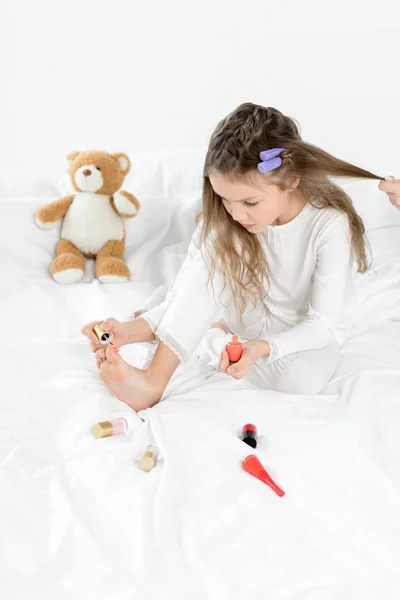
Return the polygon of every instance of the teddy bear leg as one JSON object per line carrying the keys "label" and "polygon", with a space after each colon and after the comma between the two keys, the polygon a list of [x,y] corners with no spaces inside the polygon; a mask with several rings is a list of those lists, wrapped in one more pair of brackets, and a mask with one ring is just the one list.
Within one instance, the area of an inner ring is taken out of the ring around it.
{"label": "teddy bear leg", "polygon": [[85,260],[84,256],[73,243],[66,239],[61,239],[57,246],[56,257],[52,262],[50,270],[53,277],[58,283],[75,283],[81,280],[85,272]]}
{"label": "teddy bear leg", "polygon": [[101,283],[116,283],[126,281],[130,278],[130,271],[127,265],[123,261],[123,256],[125,248],[124,242],[120,241],[109,241],[101,249],[97,256],[95,270],[95,275]]}

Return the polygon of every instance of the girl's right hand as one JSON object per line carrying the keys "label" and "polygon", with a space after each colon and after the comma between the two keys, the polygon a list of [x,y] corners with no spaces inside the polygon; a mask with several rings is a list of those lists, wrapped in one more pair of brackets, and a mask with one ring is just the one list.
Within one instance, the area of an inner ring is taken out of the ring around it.
{"label": "girl's right hand", "polygon": [[81,333],[89,339],[91,350],[95,353],[100,350],[106,348],[99,341],[93,330],[93,326],[100,325],[103,330],[113,332],[113,337],[112,344],[117,349],[129,342],[129,331],[126,323],[122,323],[113,318],[108,318],[103,321],[98,321],[90,322],[81,329]]}
{"label": "girl's right hand", "polygon": [[386,193],[390,201],[396,208],[400,210],[400,179],[396,180],[391,176],[385,178],[385,180],[379,183],[379,190]]}

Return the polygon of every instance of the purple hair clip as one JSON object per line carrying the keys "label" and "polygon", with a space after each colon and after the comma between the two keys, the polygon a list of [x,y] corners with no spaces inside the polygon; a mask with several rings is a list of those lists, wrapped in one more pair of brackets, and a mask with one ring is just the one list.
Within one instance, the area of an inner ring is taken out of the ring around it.
{"label": "purple hair clip", "polygon": [[282,164],[282,159],[278,156],[286,149],[282,148],[275,148],[270,150],[262,151],[259,155],[262,162],[258,163],[258,170],[263,174],[271,171],[281,166]]}

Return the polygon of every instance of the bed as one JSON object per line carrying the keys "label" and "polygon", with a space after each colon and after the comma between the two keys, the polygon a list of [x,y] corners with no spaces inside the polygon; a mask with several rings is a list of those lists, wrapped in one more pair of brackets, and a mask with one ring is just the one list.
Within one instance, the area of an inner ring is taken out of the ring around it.
{"label": "bed", "polygon": [[[90,320],[110,316],[125,319],[154,293],[153,302],[162,297],[182,263],[191,235],[201,193],[190,176],[182,187],[167,181],[172,173],[161,165],[152,181],[131,186],[144,205],[138,219],[128,222],[127,261],[134,276],[128,284],[103,285],[94,280],[90,262],[83,283],[60,287],[47,275],[59,230],[38,230],[31,215],[47,198],[38,194],[38,187],[5,185],[0,199],[0,252],[2,321],[0,345],[1,382],[0,459],[0,598],[6,600],[181,600],[279,600],[398,599],[400,595],[400,329],[400,255],[400,216],[373,183],[344,183],[365,221],[374,261],[370,272],[358,280],[359,318],[350,339],[342,349],[339,367],[330,384],[318,396],[299,396],[262,391],[218,373],[203,378],[201,371],[184,376],[158,406],[136,414],[113,397],[98,379],[95,364],[79,328]],[[257,455],[286,494],[283,499],[241,470],[241,460],[252,451],[238,437],[243,423],[256,422],[260,434]],[[96,439],[89,433],[93,423],[124,416],[130,428],[125,436]],[[155,468],[147,474],[137,469],[137,461],[148,444],[155,444],[162,454]],[[135,357],[139,366],[148,349],[137,346]]]}

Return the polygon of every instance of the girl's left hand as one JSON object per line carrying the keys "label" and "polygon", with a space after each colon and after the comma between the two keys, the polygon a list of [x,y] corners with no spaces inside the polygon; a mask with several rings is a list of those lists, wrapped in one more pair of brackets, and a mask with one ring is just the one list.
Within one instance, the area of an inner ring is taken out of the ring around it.
{"label": "girl's left hand", "polygon": [[219,370],[237,379],[242,379],[261,357],[269,357],[271,349],[270,345],[267,341],[261,340],[251,340],[242,344],[243,348],[242,358],[237,363],[230,365],[229,357],[226,348],[223,352]]}

